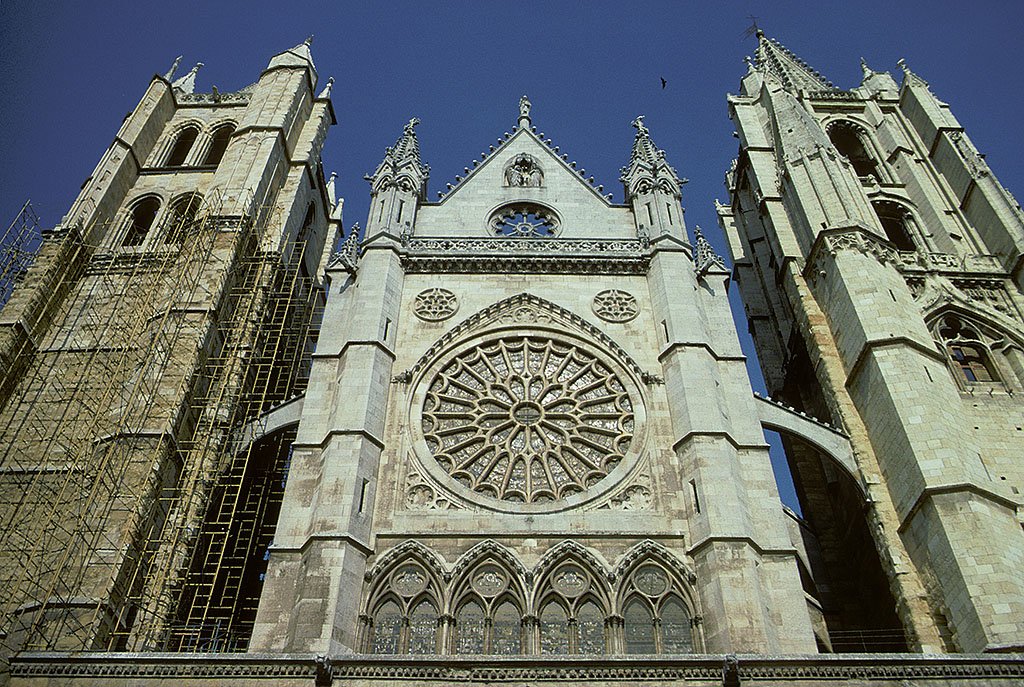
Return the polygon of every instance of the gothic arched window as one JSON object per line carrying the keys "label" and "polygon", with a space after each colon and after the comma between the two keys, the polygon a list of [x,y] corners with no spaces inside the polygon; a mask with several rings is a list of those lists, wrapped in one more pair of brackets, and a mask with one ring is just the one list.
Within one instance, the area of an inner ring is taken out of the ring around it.
{"label": "gothic arched window", "polygon": [[422,599],[413,609],[409,617],[409,637],[407,654],[437,654],[437,636],[438,614],[436,610],[430,602]]}
{"label": "gothic arched window", "polygon": [[947,314],[935,323],[934,329],[946,352],[951,369],[956,373],[957,381],[962,385],[972,385],[978,383],[989,383],[1001,381],[993,362],[988,344],[980,329],[954,314]]}
{"label": "gothic arched window", "polygon": [[568,546],[541,562],[540,569],[550,571],[539,573],[540,636],[542,653],[591,654],[603,654],[607,652],[606,623],[609,592],[604,582],[600,563],[588,552],[577,546]]}
{"label": "gothic arched window", "polygon": [[375,575],[376,579],[370,595],[369,616],[363,616],[367,629],[364,647],[368,652],[383,654],[436,654],[439,650],[438,643],[439,605],[440,592],[435,575],[429,570],[430,566],[415,557],[408,556],[403,560],[386,568],[383,572]]}
{"label": "gothic arched window", "polygon": [[386,654],[396,654],[399,650],[403,620],[403,616],[400,607],[393,601],[386,601],[377,611],[374,616],[373,627],[373,642],[372,647],[373,653]]}
{"label": "gothic arched window", "polygon": [[827,128],[827,133],[832,143],[839,153],[847,159],[859,177],[880,177],[877,162],[871,153],[866,134],[860,126],[848,121],[842,120],[830,124]]}
{"label": "gothic arched window", "polygon": [[545,605],[540,614],[540,645],[542,654],[570,654],[570,645],[568,619],[565,609],[556,601],[550,601]]}
{"label": "gothic arched window", "polygon": [[647,603],[638,598],[633,598],[626,606],[623,616],[624,644],[626,653],[635,654],[657,654],[653,613]]}
{"label": "gothic arched window", "polygon": [[889,241],[900,251],[914,251],[918,249],[913,237],[911,212],[905,207],[892,201],[874,201],[872,206]]}
{"label": "gothic arched window", "polygon": [[197,127],[191,125],[182,129],[178,134],[174,144],[169,153],[164,165],[170,167],[182,166],[185,162],[197,138],[199,131]]}
{"label": "gothic arched window", "polygon": [[485,632],[486,618],[482,606],[475,601],[471,600],[463,604],[456,613],[455,628],[455,653],[462,654],[485,654]]}
{"label": "gothic arched window", "polygon": [[230,124],[226,124],[221,126],[214,130],[210,146],[205,156],[202,164],[211,166],[219,164],[224,154],[234,132],[234,126]]}
{"label": "gothic arched window", "polygon": [[624,580],[619,598],[623,600],[623,641],[626,653],[681,654],[694,652],[693,617],[682,580],[673,567],[655,557],[643,561],[631,567],[631,571],[622,576]]}
{"label": "gothic arched window", "polygon": [[130,209],[127,224],[121,246],[140,246],[144,241],[155,220],[161,204],[159,198],[150,196],[136,202]]}
{"label": "gothic arched window", "polygon": [[164,223],[165,228],[164,237],[164,244],[175,244],[182,243],[195,230],[196,217],[202,202],[202,196],[196,192],[178,198],[172,203],[167,219]]}
{"label": "gothic arched window", "polygon": [[[453,584],[456,609],[453,648],[454,653],[513,655],[523,653],[523,629],[522,616],[523,598],[521,581],[524,571],[520,568],[518,574],[512,570],[518,563],[509,555],[504,555],[502,551],[483,553],[472,551],[455,567],[466,571],[456,575]],[[475,559],[476,562],[465,566],[463,561]]]}

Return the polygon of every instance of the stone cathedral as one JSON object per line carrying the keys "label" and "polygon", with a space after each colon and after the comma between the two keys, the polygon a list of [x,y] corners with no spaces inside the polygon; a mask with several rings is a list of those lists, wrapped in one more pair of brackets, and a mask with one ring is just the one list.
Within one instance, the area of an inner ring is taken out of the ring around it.
{"label": "stone cathedral", "polygon": [[[524,95],[506,133],[433,201],[413,117],[368,179],[371,204],[365,227],[342,227],[342,203],[319,158],[335,112],[306,42],[274,56],[254,84],[235,92],[197,92],[197,70],[155,76],[60,223],[37,238],[8,235],[0,327],[0,646],[3,684],[22,685],[598,685],[1010,685],[1024,682],[1024,215],[944,103],[902,62],[902,83],[865,65],[859,87],[838,89],[775,40],[758,31],[758,48],[728,106],[740,144],[717,214],[732,255],[731,269],[683,214],[680,177],[655,141],[657,129],[678,124],[637,118],[623,132],[622,202],[616,202],[535,126],[531,101]],[[753,392],[728,299],[730,288],[742,297],[770,396]],[[771,466],[765,430],[779,435],[803,513],[782,507]]]}

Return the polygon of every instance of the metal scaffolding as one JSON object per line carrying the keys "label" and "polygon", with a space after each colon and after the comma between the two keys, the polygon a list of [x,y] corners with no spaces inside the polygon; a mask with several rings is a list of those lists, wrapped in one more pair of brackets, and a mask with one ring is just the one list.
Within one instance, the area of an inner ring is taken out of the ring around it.
{"label": "metal scaffolding", "polygon": [[[240,444],[241,430],[271,407],[304,391],[323,304],[323,291],[304,267],[305,239],[293,240],[277,251],[261,250],[268,212],[228,217],[217,198],[207,198],[200,212],[163,233],[184,240],[135,250],[85,242],[82,226],[62,227],[46,236],[30,271],[27,255],[39,223],[22,209],[9,258],[5,238],[0,288],[21,281],[0,316],[0,517],[0,587],[8,591],[0,607],[12,619],[0,634],[5,650],[128,650],[227,651],[246,649],[286,475],[291,439],[287,432]],[[116,235],[118,227],[110,226],[87,235]]]}

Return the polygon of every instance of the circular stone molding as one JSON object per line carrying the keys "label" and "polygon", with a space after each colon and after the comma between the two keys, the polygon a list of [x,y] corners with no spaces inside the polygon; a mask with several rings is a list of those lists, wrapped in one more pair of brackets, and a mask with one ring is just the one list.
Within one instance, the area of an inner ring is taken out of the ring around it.
{"label": "circular stone molding", "polygon": [[455,314],[458,309],[458,300],[454,293],[446,289],[440,288],[431,288],[423,291],[416,296],[414,306],[415,315],[423,320],[435,322],[444,320]]}
{"label": "circular stone molding", "polygon": [[431,456],[424,465],[470,499],[505,505],[501,510],[540,512],[596,493],[599,482],[610,488],[617,479],[605,480],[622,462],[618,477],[636,461],[636,451],[630,451],[642,413],[639,394],[627,376],[582,345],[539,333],[515,332],[472,345],[440,362],[422,381],[412,410],[421,416],[413,421],[421,430],[426,450]]}
{"label": "circular stone molding", "polygon": [[635,297],[628,292],[614,289],[600,291],[594,298],[592,309],[597,316],[606,321],[619,323],[629,321],[635,318],[640,311]]}

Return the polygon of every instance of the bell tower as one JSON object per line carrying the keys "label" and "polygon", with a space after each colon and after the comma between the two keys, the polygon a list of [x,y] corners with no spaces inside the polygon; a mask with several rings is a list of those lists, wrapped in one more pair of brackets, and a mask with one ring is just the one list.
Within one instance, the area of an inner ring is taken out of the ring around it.
{"label": "bell tower", "polygon": [[[834,590],[875,585],[876,594],[891,592],[896,615],[866,614],[825,598],[825,617],[834,638],[855,630],[881,637],[887,627],[902,628],[909,645],[928,651],[1019,651],[1024,641],[1024,533],[1020,527],[1024,406],[1022,402],[1024,326],[1021,273],[1024,218],[1019,205],[997,180],[948,107],[901,61],[902,83],[862,62],[862,84],[846,91],[836,87],[775,40],[758,31],[756,55],[728,107],[740,141],[739,156],[726,178],[730,201],[718,208],[768,388],[778,400],[841,427],[850,437],[861,491],[818,459],[811,448],[783,437],[806,519],[823,547],[815,579]],[[854,569],[862,582],[847,578]]]}

